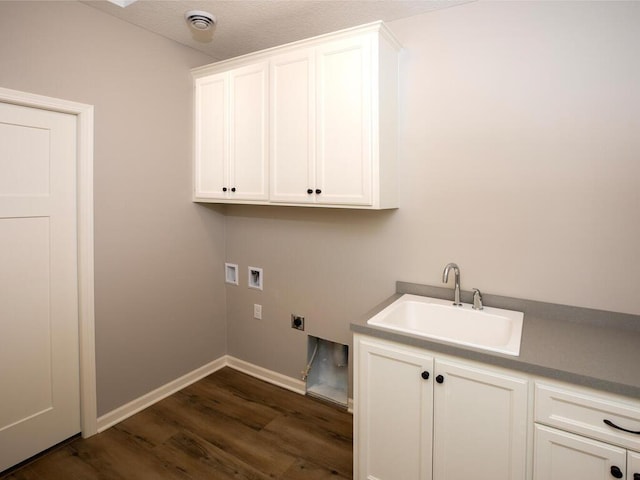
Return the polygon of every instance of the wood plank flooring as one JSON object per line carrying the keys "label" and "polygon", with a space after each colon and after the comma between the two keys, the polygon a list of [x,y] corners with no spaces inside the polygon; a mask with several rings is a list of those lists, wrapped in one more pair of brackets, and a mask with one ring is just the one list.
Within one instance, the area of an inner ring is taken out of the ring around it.
{"label": "wood plank flooring", "polygon": [[167,479],[262,480],[268,479],[295,480],[352,479],[352,417],[348,412],[269,384],[229,368],[224,368],[101,433],[88,439],[78,438],[52,451],[17,470],[1,476],[1,480],[125,480]]}

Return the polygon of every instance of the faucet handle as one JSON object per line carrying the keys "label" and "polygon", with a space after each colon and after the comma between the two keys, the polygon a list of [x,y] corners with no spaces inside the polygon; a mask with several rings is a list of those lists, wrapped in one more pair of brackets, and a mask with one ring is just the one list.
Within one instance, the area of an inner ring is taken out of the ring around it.
{"label": "faucet handle", "polygon": [[472,308],[476,310],[483,310],[482,295],[481,291],[477,288],[473,288],[473,306]]}

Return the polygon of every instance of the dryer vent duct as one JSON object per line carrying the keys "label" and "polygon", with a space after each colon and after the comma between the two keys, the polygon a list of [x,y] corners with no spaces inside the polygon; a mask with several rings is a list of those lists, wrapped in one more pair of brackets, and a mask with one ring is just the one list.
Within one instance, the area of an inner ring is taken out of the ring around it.
{"label": "dryer vent duct", "polygon": [[201,31],[205,31],[211,29],[214,25],[216,21],[215,17],[211,14],[205,11],[193,10],[185,13],[185,19],[190,26],[195,29]]}

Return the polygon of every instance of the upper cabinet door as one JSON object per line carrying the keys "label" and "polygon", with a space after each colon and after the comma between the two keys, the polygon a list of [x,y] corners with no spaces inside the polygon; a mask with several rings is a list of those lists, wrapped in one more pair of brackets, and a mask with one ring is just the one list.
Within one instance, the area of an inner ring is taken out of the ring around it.
{"label": "upper cabinet door", "polygon": [[241,200],[268,200],[268,192],[268,62],[261,62],[229,71],[230,94],[229,129],[229,159],[230,173],[229,178],[230,198]]}
{"label": "upper cabinet door", "polygon": [[321,203],[367,205],[372,204],[372,61],[372,46],[374,38],[370,33],[354,37],[338,40],[319,46],[316,51],[317,85],[317,143],[316,188],[320,191],[317,201]]}
{"label": "upper cabinet door", "polygon": [[271,201],[290,203],[313,203],[315,198],[315,86],[313,49],[304,48],[290,53],[279,55],[271,59],[270,76],[271,106],[270,129],[270,177]]}
{"label": "upper cabinet door", "polygon": [[223,73],[197,79],[195,86],[195,132],[194,197],[205,199],[220,199],[225,198],[226,194],[223,190],[228,184],[228,77],[226,73]]}

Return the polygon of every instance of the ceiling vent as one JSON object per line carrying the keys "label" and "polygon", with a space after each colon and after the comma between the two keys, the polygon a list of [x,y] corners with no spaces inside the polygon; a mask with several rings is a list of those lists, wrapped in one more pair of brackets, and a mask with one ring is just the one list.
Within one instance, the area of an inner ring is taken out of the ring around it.
{"label": "ceiling vent", "polygon": [[208,30],[214,25],[216,21],[215,17],[211,14],[205,11],[193,10],[185,13],[185,19],[189,25],[193,28],[197,30],[204,31]]}

